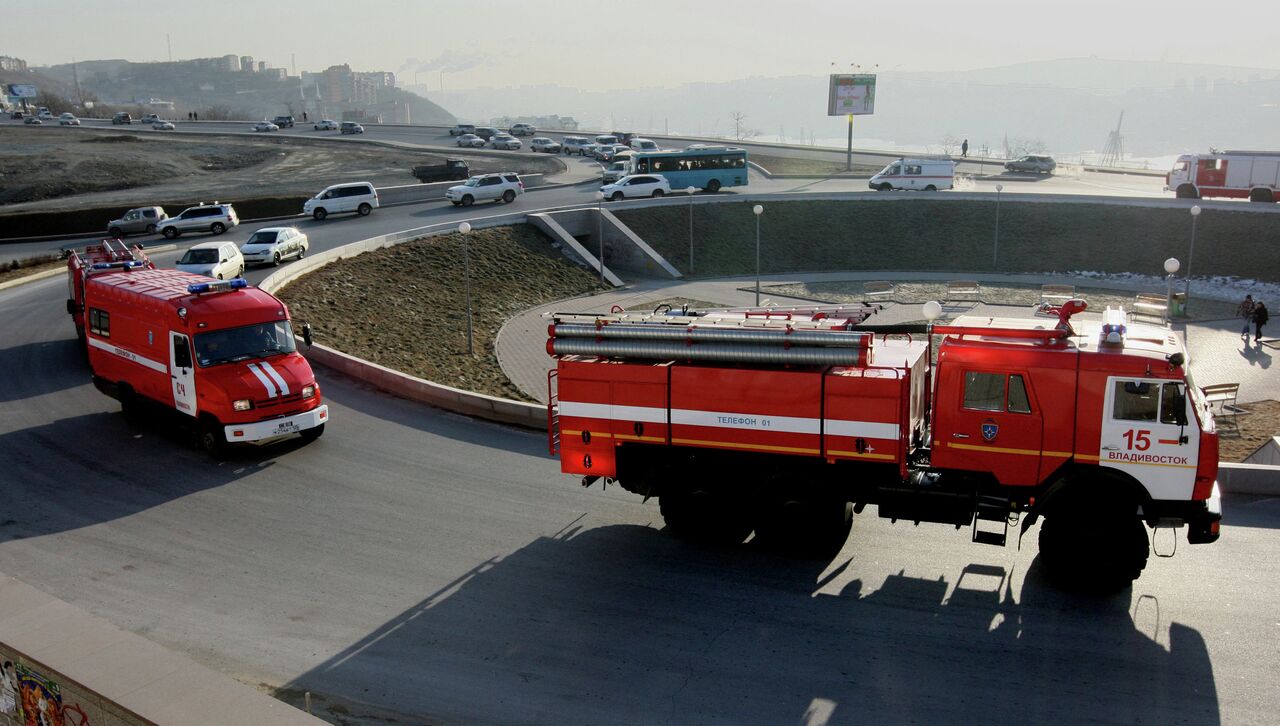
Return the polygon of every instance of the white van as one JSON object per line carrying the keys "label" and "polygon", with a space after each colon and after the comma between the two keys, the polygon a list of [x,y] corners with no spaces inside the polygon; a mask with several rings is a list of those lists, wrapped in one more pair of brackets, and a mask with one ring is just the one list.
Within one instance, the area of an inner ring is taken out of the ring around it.
{"label": "white van", "polygon": [[322,220],[330,214],[354,212],[366,217],[371,211],[379,206],[378,194],[373,184],[366,182],[332,185],[304,203],[304,214],[312,215],[316,220]]}
{"label": "white van", "polygon": [[934,191],[954,188],[954,162],[943,159],[910,159],[904,158],[891,163],[869,180],[869,188],[880,191],[901,190],[911,190]]}

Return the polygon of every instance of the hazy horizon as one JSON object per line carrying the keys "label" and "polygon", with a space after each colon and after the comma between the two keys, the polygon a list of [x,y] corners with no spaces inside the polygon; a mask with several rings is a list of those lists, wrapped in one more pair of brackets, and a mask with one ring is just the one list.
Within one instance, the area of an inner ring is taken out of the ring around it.
{"label": "hazy horizon", "polygon": [[[885,7],[798,0],[784,4],[745,0],[735,4],[731,18],[721,8],[655,0],[640,10],[628,3],[567,0],[545,9],[499,0],[483,8],[389,0],[360,9],[334,9],[296,0],[281,0],[268,4],[229,0],[215,7],[187,2],[106,4],[84,0],[51,0],[42,4],[12,5],[3,13],[9,27],[45,28],[45,33],[9,34],[0,53],[23,58],[34,67],[82,60],[121,59],[139,62],[168,60],[167,33],[175,60],[233,54],[248,55],[294,73],[347,62],[356,70],[396,72],[398,84],[448,90],[550,83],[592,91],[628,86],[669,87],[689,83],[726,81],[750,77],[823,74],[859,64],[864,71],[961,72],[1030,62],[1095,56],[1109,60],[1222,65],[1263,70],[1280,69],[1280,45],[1273,42],[1280,8],[1216,9],[1211,16],[1198,4],[1170,2],[1153,9],[1089,0],[1073,4],[1069,11],[1031,10],[1024,1],[978,0],[961,7],[932,3]],[[135,8],[145,10],[146,23],[122,22]],[[1198,32],[1210,18],[1219,30],[1208,34]],[[352,28],[361,28],[369,40],[352,39]]]}

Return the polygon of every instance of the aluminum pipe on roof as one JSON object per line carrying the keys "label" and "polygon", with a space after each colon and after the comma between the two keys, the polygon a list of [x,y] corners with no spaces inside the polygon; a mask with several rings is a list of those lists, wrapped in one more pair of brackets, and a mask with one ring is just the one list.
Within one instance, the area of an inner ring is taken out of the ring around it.
{"label": "aluminum pipe on roof", "polygon": [[623,340],[678,341],[688,343],[771,344],[775,345],[856,348],[866,348],[872,343],[873,335],[863,332],[824,330],[803,330],[734,328],[690,327],[656,324],[611,324],[598,327],[584,324],[558,324],[551,327],[551,335],[555,338],[587,338],[595,340]]}
{"label": "aluminum pipe on roof", "polygon": [[858,348],[770,347],[717,343],[690,345],[680,342],[641,340],[592,340],[568,338],[555,338],[548,341],[548,350],[554,355],[578,355],[655,360],[679,360],[771,364],[853,366],[862,362],[862,351]]}

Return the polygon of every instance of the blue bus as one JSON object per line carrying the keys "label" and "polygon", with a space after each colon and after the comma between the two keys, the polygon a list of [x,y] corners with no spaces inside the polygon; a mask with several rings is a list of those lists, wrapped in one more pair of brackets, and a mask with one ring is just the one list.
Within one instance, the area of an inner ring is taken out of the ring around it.
{"label": "blue bus", "polygon": [[723,187],[748,185],[747,151],[741,148],[718,146],[669,151],[645,152],[634,152],[631,162],[632,174],[659,174],[667,179],[673,191],[679,191],[687,187],[696,187],[711,192],[717,192]]}

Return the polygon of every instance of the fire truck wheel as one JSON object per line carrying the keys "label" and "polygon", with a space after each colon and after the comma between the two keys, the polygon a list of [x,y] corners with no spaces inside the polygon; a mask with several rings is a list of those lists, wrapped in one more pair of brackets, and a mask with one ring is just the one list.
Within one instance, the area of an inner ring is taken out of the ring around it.
{"label": "fire truck wheel", "polygon": [[300,432],[301,439],[305,442],[311,442],[319,438],[324,433],[325,424],[321,424],[317,426]]}
{"label": "fire truck wheel", "polygon": [[1199,196],[1194,186],[1185,183],[1176,190],[1176,198],[1192,199],[1199,198]]}
{"label": "fire truck wheel", "polygon": [[225,458],[229,451],[229,445],[226,440],[222,425],[214,419],[205,419],[200,422],[198,433],[198,443],[201,450],[217,459]]}
{"label": "fire truck wheel", "polygon": [[1078,510],[1057,512],[1044,518],[1039,535],[1039,549],[1050,577],[1068,589],[1102,593],[1114,592],[1128,586],[1140,576],[1149,559],[1149,542],[1144,522],[1131,513],[1108,515]]}
{"label": "fire truck wheel", "polygon": [[1269,189],[1255,189],[1250,192],[1249,201],[1253,202],[1272,203],[1275,201],[1273,192]]}
{"label": "fire truck wheel", "polygon": [[666,524],[676,535],[689,540],[714,544],[734,545],[741,544],[751,532],[752,525],[743,507],[732,500],[705,490],[664,492],[659,498],[660,511]]}
{"label": "fire truck wheel", "polygon": [[142,403],[130,387],[126,385],[121,385],[118,391],[118,397],[121,407],[122,416],[129,425],[136,425],[141,423],[143,417],[141,409]]}
{"label": "fire truck wheel", "polygon": [[766,547],[789,555],[808,558],[830,558],[840,551],[848,537],[852,523],[852,504],[846,501],[823,498],[785,501],[771,500],[759,514],[756,529],[756,538]]}

